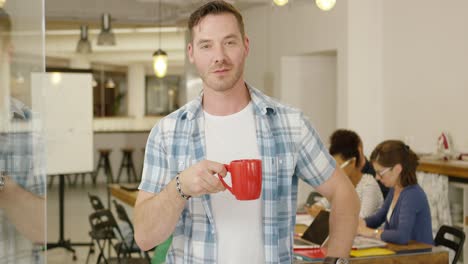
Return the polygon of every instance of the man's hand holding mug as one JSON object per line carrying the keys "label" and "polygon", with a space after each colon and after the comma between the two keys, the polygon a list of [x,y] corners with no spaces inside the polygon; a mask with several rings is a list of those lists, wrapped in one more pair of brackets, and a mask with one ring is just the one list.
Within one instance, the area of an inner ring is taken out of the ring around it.
{"label": "man's hand holding mug", "polygon": [[[235,196],[237,200],[254,200],[260,197],[262,186],[262,167],[261,160],[257,159],[244,159],[231,161],[229,165],[207,160],[202,161],[190,167],[179,174],[180,183],[182,192],[188,196],[200,196],[205,194],[221,192],[227,189]],[[231,173],[231,178],[232,186],[227,185],[223,178],[227,175],[227,171]],[[212,177],[217,174],[219,177]]]}

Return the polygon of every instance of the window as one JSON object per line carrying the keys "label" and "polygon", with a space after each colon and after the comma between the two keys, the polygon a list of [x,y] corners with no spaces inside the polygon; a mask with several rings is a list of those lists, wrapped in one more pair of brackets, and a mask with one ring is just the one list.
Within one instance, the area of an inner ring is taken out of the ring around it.
{"label": "window", "polygon": [[127,78],[126,72],[97,70],[93,69],[93,112],[95,117],[116,116],[125,116],[127,111],[126,110]]}
{"label": "window", "polygon": [[174,111],[179,107],[178,103],[178,99],[180,80],[180,76],[176,75],[169,75],[163,78],[158,78],[154,76],[146,76],[146,115],[164,115]]}

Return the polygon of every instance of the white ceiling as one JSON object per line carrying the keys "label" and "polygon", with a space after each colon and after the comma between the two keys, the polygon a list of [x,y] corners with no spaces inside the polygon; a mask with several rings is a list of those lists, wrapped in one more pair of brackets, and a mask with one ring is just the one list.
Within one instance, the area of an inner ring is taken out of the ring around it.
{"label": "white ceiling", "polygon": [[[158,0],[80,0],[76,1],[68,0],[45,0],[45,9],[47,25],[47,29],[63,29],[78,28],[80,24],[88,24],[91,28],[95,28],[99,27],[101,14],[107,12],[111,14],[113,27],[145,26],[145,27],[158,25],[160,23],[164,26],[183,26],[191,12],[208,0],[161,0],[161,18],[158,17]],[[271,5],[272,0],[230,0],[238,9],[243,10],[260,5]]]}

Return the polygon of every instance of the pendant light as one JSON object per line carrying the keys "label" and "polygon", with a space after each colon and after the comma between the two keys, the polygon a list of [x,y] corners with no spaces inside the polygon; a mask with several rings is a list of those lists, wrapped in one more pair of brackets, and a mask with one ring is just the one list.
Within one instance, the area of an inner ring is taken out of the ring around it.
{"label": "pendant light", "polygon": [[115,45],[115,36],[113,32],[112,33],[111,22],[111,17],[109,13],[104,13],[102,16],[101,31],[98,36],[98,40],[97,45],[111,46]]}
{"label": "pendant light", "polygon": [[332,9],[335,6],[336,0],[316,0],[316,4],[320,9],[324,11],[328,11]]}
{"label": "pendant light", "polygon": [[161,23],[162,19],[161,14],[161,1],[159,0],[158,13],[158,18],[160,22],[159,25],[159,30],[158,34],[159,46],[158,50],[153,53],[153,69],[155,74],[158,78],[162,78],[166,75],[167,71],[168,59],[167,53],[161,49]]}
{"label": "pendant light", "polygon": [[80,38],[77,44],[76,51],[78,53],[84,54],[88,54],[92,52],[91,44],[89,40],[88,39],[88,26],[86,25],[81,25],[80,30]]}
{"label": "pendant light", "polygon": [[287,4],[288,2],[288,0],[273,0],[274,4],[278,6],[283,6]]}
{"label": "pendant light", "polygon": [[115,88],[116,84],[115,86],[115,83],[111,77],[110,76],[106,82],[105,87],[109,89],[111,89]]}

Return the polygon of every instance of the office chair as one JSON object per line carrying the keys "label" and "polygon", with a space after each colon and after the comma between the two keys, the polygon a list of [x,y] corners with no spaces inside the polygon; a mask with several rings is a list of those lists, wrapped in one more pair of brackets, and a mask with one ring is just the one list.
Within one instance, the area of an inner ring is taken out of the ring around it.
{"label": "office chair", "polygon": [[[462,231],[454,227],[445,225],[442,225],[439,229],[436,235],[434,242],[436,246],[442,246],[446,247],[455,251],[455,256],[452,262],[452,264],[456,264],[460,256],[463,251],[463,247],[465,240],[465,233]],[[452,235],[454,237],[453,241],[446,238],[446,234]]]}

